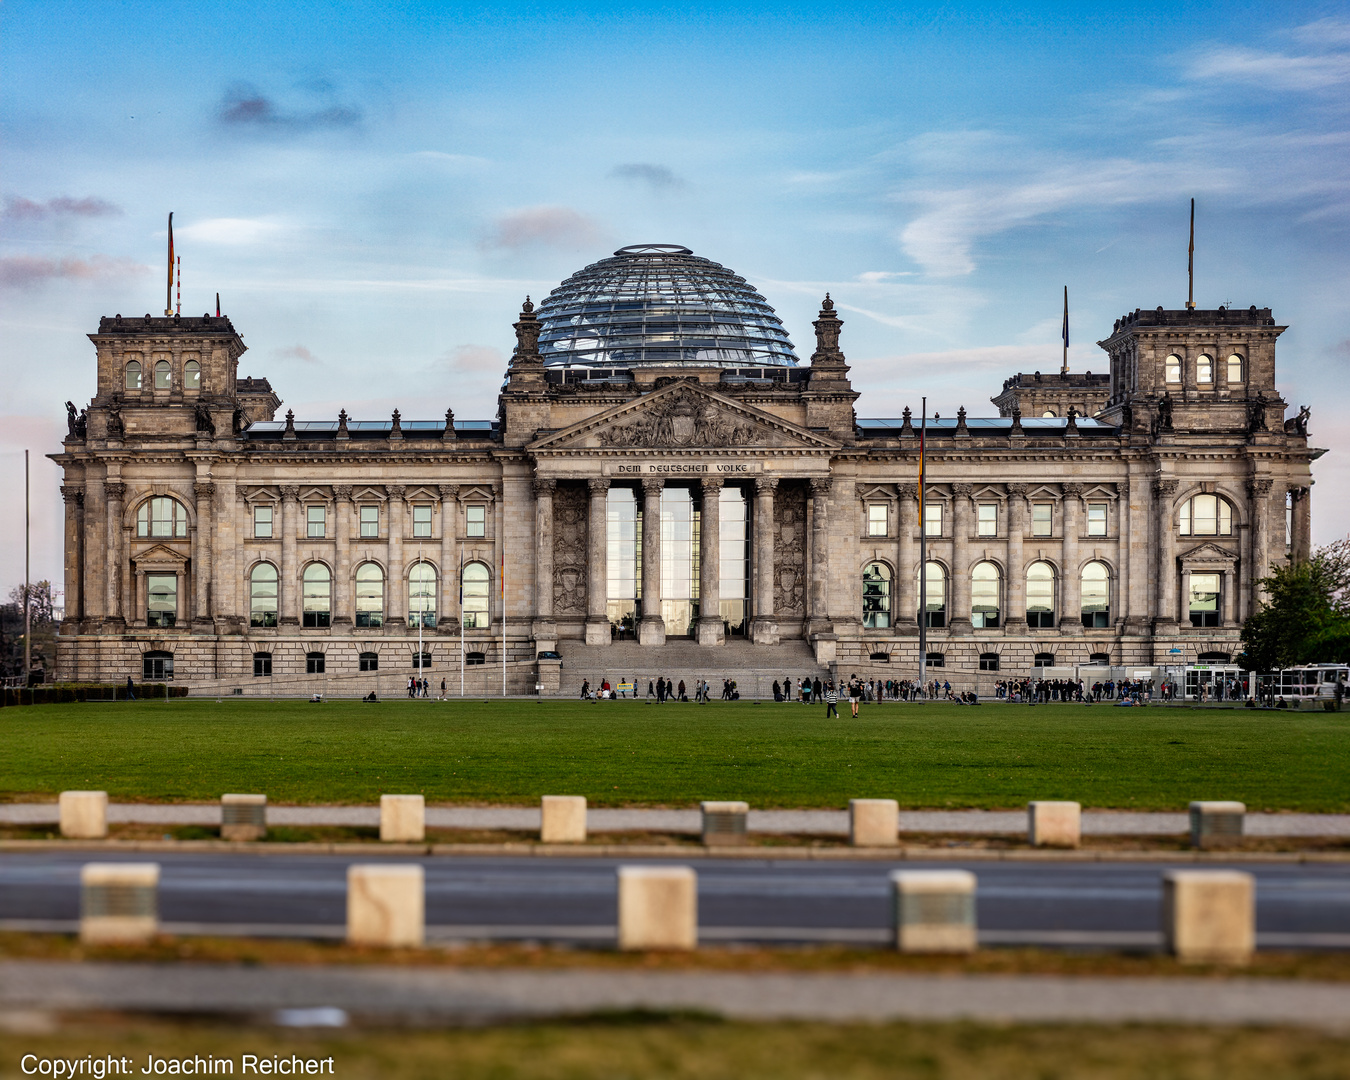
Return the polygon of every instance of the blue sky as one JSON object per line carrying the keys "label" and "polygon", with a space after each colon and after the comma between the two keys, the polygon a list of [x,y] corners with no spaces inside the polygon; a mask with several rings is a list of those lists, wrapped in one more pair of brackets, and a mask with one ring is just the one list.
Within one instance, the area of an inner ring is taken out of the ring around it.
{"label": "blue sky", "polygon": [[[265,375],[300,419],[358,416],[491,416],[519,302],[625,243],[679,242],[742,273],[774,303],[803,356],[809,354],[812,314],[826,289],[839,301],[861,415],[896,415],[906,403],[986,415],[1005,375],[1057,365],[1061,287],[1071,288],[1074,368],[1106,369],[1096,342],[1123,311],[1185,301],[1188,197],[1197,197],[1197,302],[1270,305],[1281,324],[1280,383],[1291,405],[1312,404],[1314,444],[1333,450],[1316,466],[1315,538],[1323,543],[1350,532],[1350,325],[1350,4],[711,6],[464,7],[388,3],[70,4],[8,0],[0,11],[0,214],[0,324],[7,392],[0,399],[0,500],[13,507],[23,445],[40,454],[58,448],[64,399],[93,395],[92,331],[100,314],[161,312],[165,214],[174,210],[186,313],[213,310],[215,291],[249,346],[240,374]],[[35,576],[59,576],[59,504],[54,466],[35,462]],[[0,534],[0,585],[22,576],[22,536],[9,514]]]}

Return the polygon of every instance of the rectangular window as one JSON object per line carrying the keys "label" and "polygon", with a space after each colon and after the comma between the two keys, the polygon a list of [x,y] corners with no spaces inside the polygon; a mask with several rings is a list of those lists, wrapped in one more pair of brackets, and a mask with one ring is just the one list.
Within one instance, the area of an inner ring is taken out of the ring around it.
{"label": "rectangular window", "polygon": [[868,504],[868,537],[884,537],[888,535],[888,506],[882,502],[877,504]]}
{"label": "rectangular window", "polygon": [[996,503],[980,503],[978,507],[978,536],[983,537],[995,537],[998,533],[998,507]]}
{"label": "rectangular window", "polygon": [[273,518],[274,508],[270,506],[255,506],[253,511],[254,517],[254,538],[265,538],[269,539],[273,537]]}
{"label": "rectangular window", "polygon": [[308,506],[307,511],[307,538],[325,538],[325,524],[326,508],[322,506]]}
{"label": "rectangular window", "polygon": [[1108,533],[1107,503],[1089,503],[1087,510],[1087,535],[1091,537],[1105,537]]}
{"label": "rectangular window", "polygon": [[472,538],[481,538],[485,536],[486,507],[481,505],[466,507],[466,536]]}
{"label": "rectangular window", "polygon": [[379,538],[379,506],[360,506],[360,537],[367,539]]}
{"label": "rectangular window", "polygon": [[924,536],[943,536],[943,508],[941,503],[925,503],[924,510]]}
{"label": "rectangular window", "polygon": [[1191,625],[1199,627],[1215,627],[1219,625],[1220,575],[1191,573],[1190,578],[1189,612]]}
{"label": "rectangular window", "polygon": [[1032,507],[1032,535],[1036,537],[1049,537],[1053,535],[1053,503],[1034,503]]}
{"label": "rectangular window", "polygon": [[255,653],[253,659],[253,671],[254,677],[270,677],[272,674],[272,655],[269,653]]}
{"label": "rectangular window", "polygon": [[307,674],[325,674],[325,655],[322,653],[308,653],[306,661],[306,670]]}
{"label": "rectangular window", "polygon": [[413,538],[430,538],[432,534],[432,507],[428,505],[414,505],[413,510]]}
{"label": "rectangular window", "polygon": [[177,576],[173,574],[163,575],[149,573],[146,577],[147,599],[147,627],[174,627],[176,623],[177,593]]}

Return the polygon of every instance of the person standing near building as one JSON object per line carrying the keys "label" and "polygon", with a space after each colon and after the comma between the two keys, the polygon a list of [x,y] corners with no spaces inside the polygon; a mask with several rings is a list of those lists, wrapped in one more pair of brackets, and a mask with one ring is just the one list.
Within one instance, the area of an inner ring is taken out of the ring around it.
{"label": "person standing near building", "polygon": [[833,682],[826,682],[825,687],[825,699],[827,706],[826,719],[832,715],[836,718],[840,718],[837,710],[838,694],[835,689]]}
{"label": "person standing near building", "polygon": [[852,676],[848,684],[848,694],[852,718],[857,718],[859,707],[859,701],[862,691],[862,687],[855,672]]}

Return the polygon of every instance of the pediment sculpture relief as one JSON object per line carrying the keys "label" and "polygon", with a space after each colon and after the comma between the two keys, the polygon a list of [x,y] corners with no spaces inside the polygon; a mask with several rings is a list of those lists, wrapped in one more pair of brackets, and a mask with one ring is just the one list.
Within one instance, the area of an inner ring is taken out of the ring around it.
{"label": "pediment sculpture relief", "polygon": [[761,427],[732,412],[719,407],[701,396],[686,390],[669,394],[642,412],[630,423],[615,425],[598,433],[600,445],[607,447],[664,448],[741,446],[762,445],[766,440],[766,431]]}

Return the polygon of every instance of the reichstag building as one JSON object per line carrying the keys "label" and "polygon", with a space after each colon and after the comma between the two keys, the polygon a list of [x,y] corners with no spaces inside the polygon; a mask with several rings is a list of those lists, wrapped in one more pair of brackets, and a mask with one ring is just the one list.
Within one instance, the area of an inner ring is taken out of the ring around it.
{"label": "reichstag building", "polygon": [[537,306],[525,300],[494,419],[358,419],[297,423],[267,379],[237,375],[245,343],[228,317],[103,317],[94,334],[98,384],[86,410],[70,407],[70,433],[54,460],[64,469],[66,616],[60,631],[60,679],[170,678],[213,693],[389,692],[419,674],[455,693],[575,693],[583,679],[830,677],[915,678],[923,623],[929,672],[968,689],[1054,665],[1143,665],[1233,658],[1266,567],[1309,554],[1311,465],[1306,409],[1288,419],[1275,385],[1278,326],[1269,309],[1134,309],[1102,336],[1109,374],[1012,374],[992,399],[998,415],[928,420],[924,513],[918,500],[919,417],[868,418],[841,347],[842,322],[827,295],[805,361],[765,298],[729,269],[676,245],[633,245],[576,272]]}

